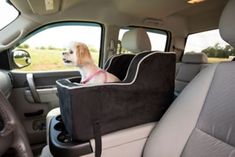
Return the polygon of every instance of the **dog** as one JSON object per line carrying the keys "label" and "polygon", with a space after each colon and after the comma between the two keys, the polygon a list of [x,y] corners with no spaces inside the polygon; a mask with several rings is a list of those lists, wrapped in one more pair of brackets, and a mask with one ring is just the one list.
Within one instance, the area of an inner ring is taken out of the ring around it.
{"label": "dog", "polygon": [[68,52],[63,52],[62,54],[63,56],[63,60],[66,65],[72,65],[78,67],[81,75],[81,82],[79,83],[86,84],[101,84],[109,82],[116,82],[120,81],[117,77],[110,73],[96,66],[91,56],[91,54],[86,44],[79,42],[74,42],[68,47],[70,47]]}

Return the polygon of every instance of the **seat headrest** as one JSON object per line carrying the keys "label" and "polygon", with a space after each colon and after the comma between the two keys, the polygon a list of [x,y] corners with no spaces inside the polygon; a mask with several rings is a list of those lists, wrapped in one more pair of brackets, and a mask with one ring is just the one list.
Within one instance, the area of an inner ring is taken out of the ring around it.
{"label": "seat headrest", "polygon": [[123,36],[122,41],[122,47],[128,50],[129,51],[136,53],[140,52],[145,51],[151,50],[151,45],[149,37],[145,30],[141,28],[137,28],[126,32]]}
{"label": "seat headrest", "polygon": [[230,0],[225,7],[220,19],[219,27],[220,33],[223,39],[231,45],[231,46],[235,47],[235,19],[234,21],[235,13],[235,0]]}
{"label": "seat headrest", "polygon": [[185,53],[182,59],[182,62],[185,63],[200,64],[204,64],[208,63],[208,59],[206,55],[207,54],[201,53],[196,53],[188,52],[190,53]]}

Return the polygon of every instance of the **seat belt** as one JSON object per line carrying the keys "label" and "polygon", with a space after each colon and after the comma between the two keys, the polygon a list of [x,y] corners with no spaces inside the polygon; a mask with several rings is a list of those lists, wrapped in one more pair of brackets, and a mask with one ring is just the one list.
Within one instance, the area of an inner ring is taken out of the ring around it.
{"label": "seat belt", "polygon": [[[93,116],[92,120],[93,124],[92,122],[94,136],[95,144],[95,157],[101,157],[102,149],[101,131],[100,118],[99,112],[98,112],[100,105],[96,105],[95,107],[92,107],[92,118]],[[101,102],[96,102],[99,103]]]}
{"label": "seat belt", "polygon": [[118,44],[117,48],[119,45],[119,49],[118,54],[121,54],[122,50],[122,45],[120,40],[118,40],[117,46]]}
{"label": "seat belt", "polygon": [[102,149],[102,143],[101,136],[100,125],[99,121],[95,121],[93,124],[94,135],[95,143],[95,157],[101,157]]}

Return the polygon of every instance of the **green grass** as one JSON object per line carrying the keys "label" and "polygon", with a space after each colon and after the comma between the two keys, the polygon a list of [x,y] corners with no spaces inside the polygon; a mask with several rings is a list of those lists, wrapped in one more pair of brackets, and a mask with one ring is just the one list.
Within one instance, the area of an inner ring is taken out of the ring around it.
{"label": "green grass", "polygon": [[[31,64],[28,66],[24,68],[20,69],[16,69],[16,71],[48,71],[67,70],[74,70],[78,68],[76,67],[68,66],[64,65],[63,61],[62,60],[62,52],[64,51],[60,50],[36,49],[30,49],[26,48],[28,49],[23,49],[30,53],[31,59]],[[211,63],[215,63],[224,61],[228,61],[231,59],[225,58],[208,58],[208,62]],[[92,57],[96,64],[98,65],[99,59],[99,53],[97,52],[91,52]],[[25,65],[25,61],[22,57],[21,59],[15,59],[16,62],[21,65]]]}
{"label": "green grass", "polygon": [[[69,66],[65,66],[62,60],[62,50],[53,50],[43,49],[45,50],[39,49],[23,49],[25,50],[30,54],[31,58],[31,63],[30,65],[26,67],[21,69],[17,69],[17,71],[48,71],[65,70],[74,70],[77,68],[75,67]],[[91,54],[95,63],[98,65],[99,59],[99,53],[97,52],[91,52]],[[19,60],[19,64],[23,64],[22,61]]]}
{"label": "green grass", "polygon": [[208,58],[208,63],[216,63],[226,61],[230,61],[232,59],[226,58]]}
{"label": "green grass", "polygon": [[25,58],[14,58],[14,62],[17,63],[18,66],[21,67],[25,65],[27,65]]}

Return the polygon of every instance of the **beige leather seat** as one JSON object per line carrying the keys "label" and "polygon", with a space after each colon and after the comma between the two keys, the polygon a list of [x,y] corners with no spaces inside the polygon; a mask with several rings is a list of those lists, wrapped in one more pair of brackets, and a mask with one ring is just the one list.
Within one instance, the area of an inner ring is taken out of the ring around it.
{"label": "beige leather seat", "polygon": [[[178,156],[187,157],[235,157],[235,98],[235,65],[234,61],[229,63],[223,63],[210,65],[205,69],[184,89],[180,95],[174,102],[162,118],[156,127],[152,132],[145,146],[144,157],[180,157]],[[220,26],[220,33],[223,38],[235,48],[235,0],[230,0],[221,17]]]}
{"label": "beige leather seat", "polygon": [[134,53],[138,53],[144,51],[150,51],[151,49],[151,43],[148,35],[144,29],[142,28],[134,28],[136,29],[131,29],[131,30],[124,33],[121,43],[122,43],[122,47],[129,51]]}
{"label": "beige leather seat", "polygon": [[208,60],[207,56],[203,53],[185,53],[183,57],[181,63],[177,63],[176,65],[176,69],[175,88],[175,93],[178,95],[193,78],[203,69],[208,66]]}

